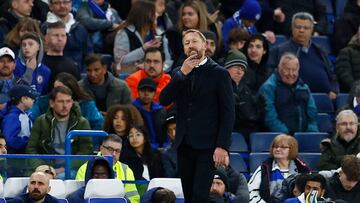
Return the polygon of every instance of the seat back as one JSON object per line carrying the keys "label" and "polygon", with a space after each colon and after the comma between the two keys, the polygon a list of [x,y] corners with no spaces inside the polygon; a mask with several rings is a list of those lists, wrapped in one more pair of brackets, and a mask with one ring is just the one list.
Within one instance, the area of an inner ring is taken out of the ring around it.
{"label": "seat back", "polygon": [[230,153],[229,157],[230,159],[230,164],[232,168],[241,173],[248,173],[248,169],[246,164],[244,160],[240,154],[236,153]]}
{"label": "seat back", "polygon": [[326,113],[318,113],[317,118],[317,122],[320,132],[328,132],[330,135],[333,131],[333,123],[332,119],[330,115]]}
{"label": "seat back", "polygon": [[340,109],[342,107],[347,104],[348,100],[349,94],[345,93],[339,93],[336,98],[335,105],[336,110]]}
{"label": "seat back", "polygon": [[258,132],[250,134],[250,138],[251,152],[268,152],[272,141],[277,135],[281,134],[282,133],[274,132]]}
{"label": "seat back", "polygon": [[115,179],[90,179],[86,185],[84,196],[84,199],[95,198],[95,197],[100,198],[119,198],[124,197],[125,194],[124,185],[121,180]]}
{"label": "seat back", "polygon": [[298,142],[299,153],[300,152],[314,152],[319,153],[320,151],[320,144],[322,140],[329,137],[329,134],[325,132],[298,132],[294,134],[294,136]]}
{"label": "seat back", "polygon": [[324,93],[314,93],[310,94],[312,95],[315,101],[316,106],[318,111],[318,113],[334,113],[334,106],[328,95]]}
{"label": "seat back", "polygon": [[65,180],[64,183],[65,184],[65,188],[66,196],[72,193],[85,185],[85,182],[84,181],[76,180]]}
{"label": "seat back", "polygon": [[4,187],[4,197],[7,198],[13,198],[21,194],[26,186],[28,185],[29,181],[29,177],[11,177],[6,180]]}
{"label": "seat back", "polygon": [[321,35],[319,36],[313,36],[312,38],[313,42],[314,42],[319,45],[320,45],[321,48],[328,54],[333,54],[331,42],[329,37],[325,35]]}
{"label": "seat back", "polygon": [[57,198],[58,198],[62,199],[66,197],[65,185],[63,181],[64,180],[56,179],[51,179],[50,182],[51,189],[49,193],[51,195]]}
{"label": "seat back", "polygon": [[0,197],[3,197],[4,193],[4,185],[2,181],[0,181]]}
{"label": "seat back", "polygon": [[305,162],[312,172],[317,172],[318,170],[317,165],[318,167],[319,158],[320,160],[321,153],[299,153],[298,155],[299,159]]}
{"label": "seat back", "polygon": [[242,134],[237,132],[233,132],[231,138],[232,141],[229,150],[231,152],[248,152],[248,147],[246,142],[245,139]]}
{"label": "seat back", "polygon": [[249,160],[250,169],[250,173],[254,173],[255,171],[262,163],[264,161],[268,158],[269,158],[270,154],[267,152],[262,152],[260,153],[250,153]]}
{"label": "seat back", "polygon": [[184,197],[182,187],[181,180],[178,178],[155,178],[151,179],[148,186],[148,190],[149,190],[156,187],[161,187],[166,188],[174,192],[175,196],[178,198],[182,198]]}
{"label": "seat back", "polygon": [[84,202],[89,203],[110,203],[108,202],[115,203],[127,203],[127,202],[125,198],[89,198]]}

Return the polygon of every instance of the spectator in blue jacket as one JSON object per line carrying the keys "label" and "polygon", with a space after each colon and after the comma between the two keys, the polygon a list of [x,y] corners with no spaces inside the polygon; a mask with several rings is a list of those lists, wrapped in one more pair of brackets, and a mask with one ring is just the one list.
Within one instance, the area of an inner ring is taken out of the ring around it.
{"label": "spectator in blue jacket", "polygon": [[9,94],[10,99],[5,108],[0,112],[3,116],[2,126],[2,132],[4,135],[8,148],[8,152],[12,154],[24,154],[27,143],[28,143],[30,134],[31,134],[32,122],[27,112],[26,111],[31,108],[36,97],[36,93],[30,86],[24,85],[16,85],[10,89]]}
{"label": "spectator in blue jacket", "polygon": [[138,87],[139,97],[135,99],[132,103],[140,112],[144,120],[144,122],[148,130],[149,134],[150,141],[152,148],[156,149],[163,146],[164,141],[165,143],[165,137],[163,131],[163,126],[165,122],[166,116],[166,112],[165,108],[158,103],[154,101],[155,94],[156,90],[156,86],[155,81],[151,78],[144,78],[139,82]]}
{"label": "spectator in blue jacket", "polygon": [[260,87],[259,92],[260,97],[265,100],[265,125],[271,132],[281,132],[291,134],[295,132],[315,132],[319,131],[316,121],[317,109],[309,88],[299,77],[299,72],[300,66],[298,58],[293,54],[289,53],[285,53],[281,58],[279,63],[277,72],[273,73],[264,84]]}
{"label": "spectator in blue jacket", "polygon": [[34,88],[40,94],[47,94],[49,91],[49,85],[51,74],[51,70],[44,64],[42,64],[43,54],[44,56],[44,50],[42,41],[39,35],[33,32],[29,32],[24,34],[21,38],[20,43],[20,52],[18,57],[16,60],[16,67],[14,71],[14,76],[20,77]]}

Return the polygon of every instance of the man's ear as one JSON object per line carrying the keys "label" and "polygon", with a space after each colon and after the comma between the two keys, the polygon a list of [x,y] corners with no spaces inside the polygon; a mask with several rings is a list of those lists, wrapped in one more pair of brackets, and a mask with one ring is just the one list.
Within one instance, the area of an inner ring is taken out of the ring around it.
{"label": "man's ear", "polygon": [[49,184],[49,187],[47,188],[47,192],[48,194],[51,190],[51,186]]}

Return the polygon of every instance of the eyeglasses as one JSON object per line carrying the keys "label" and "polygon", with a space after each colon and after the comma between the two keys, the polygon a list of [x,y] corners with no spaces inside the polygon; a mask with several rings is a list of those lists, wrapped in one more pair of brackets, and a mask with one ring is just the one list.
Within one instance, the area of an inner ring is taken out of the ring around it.
{"label": "eyeglasses", "polygon": [[350,126],[354,126],[359,124],[355,122],[341,122],[336,125],[338,125],[342,127],[345,127],[349,125]]}
{"label": "eyeglasses", "polygon": [[62,1],[54,1],[50,3],[53,5],[58,6],[62,4],[67,5],[68,5],[73,1],[71,0],[66,0]]}
{"label": "eyeglasses", "polygon": [[291,148],[288,146],[281,145],[277,146],[273,146],[272,148],[274,149],[278,148],[283,149]]}
{"label": "eyeglasses", "polygon": [[115,151],[116,154],[120,154],[121,150],[122,149],[115,149],[109,146],[102,145],[109,153],[113,154]]}

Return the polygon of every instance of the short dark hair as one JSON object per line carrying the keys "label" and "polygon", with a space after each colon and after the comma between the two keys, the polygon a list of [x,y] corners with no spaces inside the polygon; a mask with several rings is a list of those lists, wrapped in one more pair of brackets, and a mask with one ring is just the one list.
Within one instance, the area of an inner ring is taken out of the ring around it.
{"label": "short dark hair", "polygon": [[122,138],[119,136],[115,134],[111,134],[113,133],[109,134],[108,136],[103,137],[102,142],[103,146],[106,142],[115,142],[121,144],[122,144]]}
{"label": "short dark hair", "polygon": [[55,100],[58,93],[60,93],[72,96],[72,91],[67,87],[63,86],[60,86],[53,88],[50,94],[50,100],[54,101]]}
{"label": "short dark hair", "polygon": [[227,43],[230,45],[230,44],[235,43],[242,41],[247,41],[249,37],[249,35],[247,31],[245,29],[241,28],[235,28],[233,29],[229,32],[228,37]]}
{"label": "short dark hair", "polygon": [[5,138],[1,130],[0,131],[0,139],[5,139]]}
{"label": "short dark hair", "polygon": [[52,29],[61,29],[59,28],[65,29],[65,24],[61,21],[56,21],[58,22],[48,23],[46,25],[46,32],[47,34],[49,30]]}
{"label": "short dark hair", "polygon": [[90,65],[94,63],[99,61],[102,65],[106,65],[106,63],[104,59],[101,54],[98,54],[92,53],[88,55],[87,55],[84,61],[86,66],[88,67]]}
{"label": "short dark hair", "polygon": [[297,175],[294,182],[294,187],[296,186],[302,194],[304,192],[306,184],[306,182],[309,176],[310,175],[306,173],[302,173],[302,174]]}
{"label": "short dark hair", "polygon": [[145,50],[145,52],[144,59],[148,53],[151,53],[160,52],[163,64],[165,60],[165,55],[163,51],[159,48],[155,47],[152,47]]}
{"label": "short dark hair", "polygon": [[360,181],[360,159],[358,158],[354,155],[345,155],[343,158],[341,166],[341,169],[344,173],[349,181]]}
{"label": "short dark hair", "polygon": [[159,188],[159,189],[155,191],[152,198],[152,202],[161,203],[175,203],[176,201],[176,197],[173,191],[170,190],[165,188]]}
{"label": "short dark hair", "polygon": [[325,177],[318,173],[311,173],[313,174],[309,174],[307,180],[305,181],[310,181],[319,182],[320,184],[321,189],[325,189],[326,187],[326,181]]}

